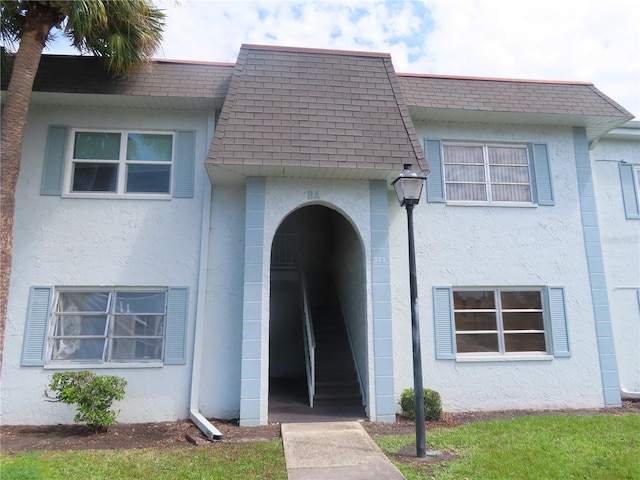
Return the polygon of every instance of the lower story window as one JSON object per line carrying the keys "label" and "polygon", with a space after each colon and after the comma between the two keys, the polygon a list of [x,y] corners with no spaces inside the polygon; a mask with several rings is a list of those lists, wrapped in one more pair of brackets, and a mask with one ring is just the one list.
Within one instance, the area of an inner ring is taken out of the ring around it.
{"label": "lower story window", "polygon": [[49,337],[47,359],[52,362],[161,362],[163,358],[163,350],[167,309],[167,290],[119,290],[97,289],[95,290],[82,290],[58,291],[55,296]]}
{"label": "lower story window", "polygon": [[543,311],[542,290],[521,290],[499,289],[484,290],[474,289],[453,289],[453,299],[456,349],[458,354],[473,353],[503,354],[518,353],[546,353],[547,349]]}

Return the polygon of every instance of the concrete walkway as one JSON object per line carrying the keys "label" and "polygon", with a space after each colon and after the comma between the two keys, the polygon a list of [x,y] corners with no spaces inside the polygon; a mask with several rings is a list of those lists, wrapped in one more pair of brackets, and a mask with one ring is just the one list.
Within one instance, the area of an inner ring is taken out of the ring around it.
{"label": "concrete walkway", "polygon": [[281,429],[288,475],[288,480],[368,480],[372,479],[403,480],[404,476],[400,472],[383,453],[358,422],[330,422],[318,423],[282,424]]}

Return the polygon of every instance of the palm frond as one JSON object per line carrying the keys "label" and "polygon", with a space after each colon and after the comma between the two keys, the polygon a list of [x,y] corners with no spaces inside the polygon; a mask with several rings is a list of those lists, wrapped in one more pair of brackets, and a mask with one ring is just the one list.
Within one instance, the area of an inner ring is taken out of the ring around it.
{"label": "palm frond", "polygon": [[81,51],[91,53],[104,59],[108,70],[114,73],[125,73],[149,58],[161,44],[164,26],[165,14],[148,0],[82,0],[74,3],[74,12],[68,16],[65,34],[71,38],[73,45]]}
{"label": "palm frond", "polygon": [[26,18],[24,14],[24,8],[21,2],[9,0],[0,0],[0,40],[5,48],[12,49],[19,41],[26,22]]}

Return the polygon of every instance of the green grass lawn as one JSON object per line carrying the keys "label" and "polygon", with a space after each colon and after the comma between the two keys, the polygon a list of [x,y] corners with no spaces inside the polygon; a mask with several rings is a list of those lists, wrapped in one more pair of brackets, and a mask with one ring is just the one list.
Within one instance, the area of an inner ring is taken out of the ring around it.
{"label": "green grass lawn", "polygon": [[238,445],[218,445],[209,447],[168,449],[164,450],[148,449],[126,450],[94,450],[56,451],[9,454],[1,452],[0,479],[5,480],[105,480],[109,479],[182,480],[280,479],[286,480],[287,474],[281,440]]}
{"label": "green grass lawn", "polygon": [[[435,429],[427,431],[427,442],[430,448],[458,454],[458,460],[428,465],[395,462],[407,479],[492,479],[526,480],[549,479],[640,479],[640,415],[623,415],[569,416],[541,416],[475,423],[449,429]],[[287,479],[282,441],[235,445],[223,444],[194,448],[121,450],[52,451],[20,453],[0,452],[0,479],[7,480],[142,479],[146,480],[191,479]],[[373,438],[389,456],[415,441],[413,435],[377,437]]]}
{"label": "green grass lawn", "polygon": [[[476,423],[450,429],[434,429],[427,432],[427,448],[458,453],[459,459],[454,461],[420,466],[395,462],[407,479],[471,479],[475,480],[518,479],[640,479],[640,415],[629,414],[619,416],[603,415],[574,417],[552,416],[527,417],[505,420]],[[375,440],[387,454],[397,453],[404,446],[415,443],[415,436],[376,437]]]}

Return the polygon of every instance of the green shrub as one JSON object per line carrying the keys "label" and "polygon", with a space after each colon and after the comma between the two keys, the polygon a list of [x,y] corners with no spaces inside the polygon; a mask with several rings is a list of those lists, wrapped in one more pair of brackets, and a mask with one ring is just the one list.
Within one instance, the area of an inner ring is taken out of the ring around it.
{"label": "green shrub", "polygon": [[[424,412],[426,420],[437,420],[441,417],[442,411],[441,397],[438,392],[430,389],[424,389]],[[414,403],[414,388],[403,390],[400,400],[400,405],[403,415],[412,420],[415,420]]]}
{"label": "green shrub", "polygon": [[105,432],[111,424],[116,423],[116,416],[118,412],[111,408],[113,400],[123,400],[127,383],[124,378],[113,376],[99,375],[86,371],[79,372],[62,372],[54,373],[50,378],[50,383],[44,394],[50,401],[68,404],[77,404],[77,413],[74,418],[74,422],[85,422],[90,429],[95,432]]}

